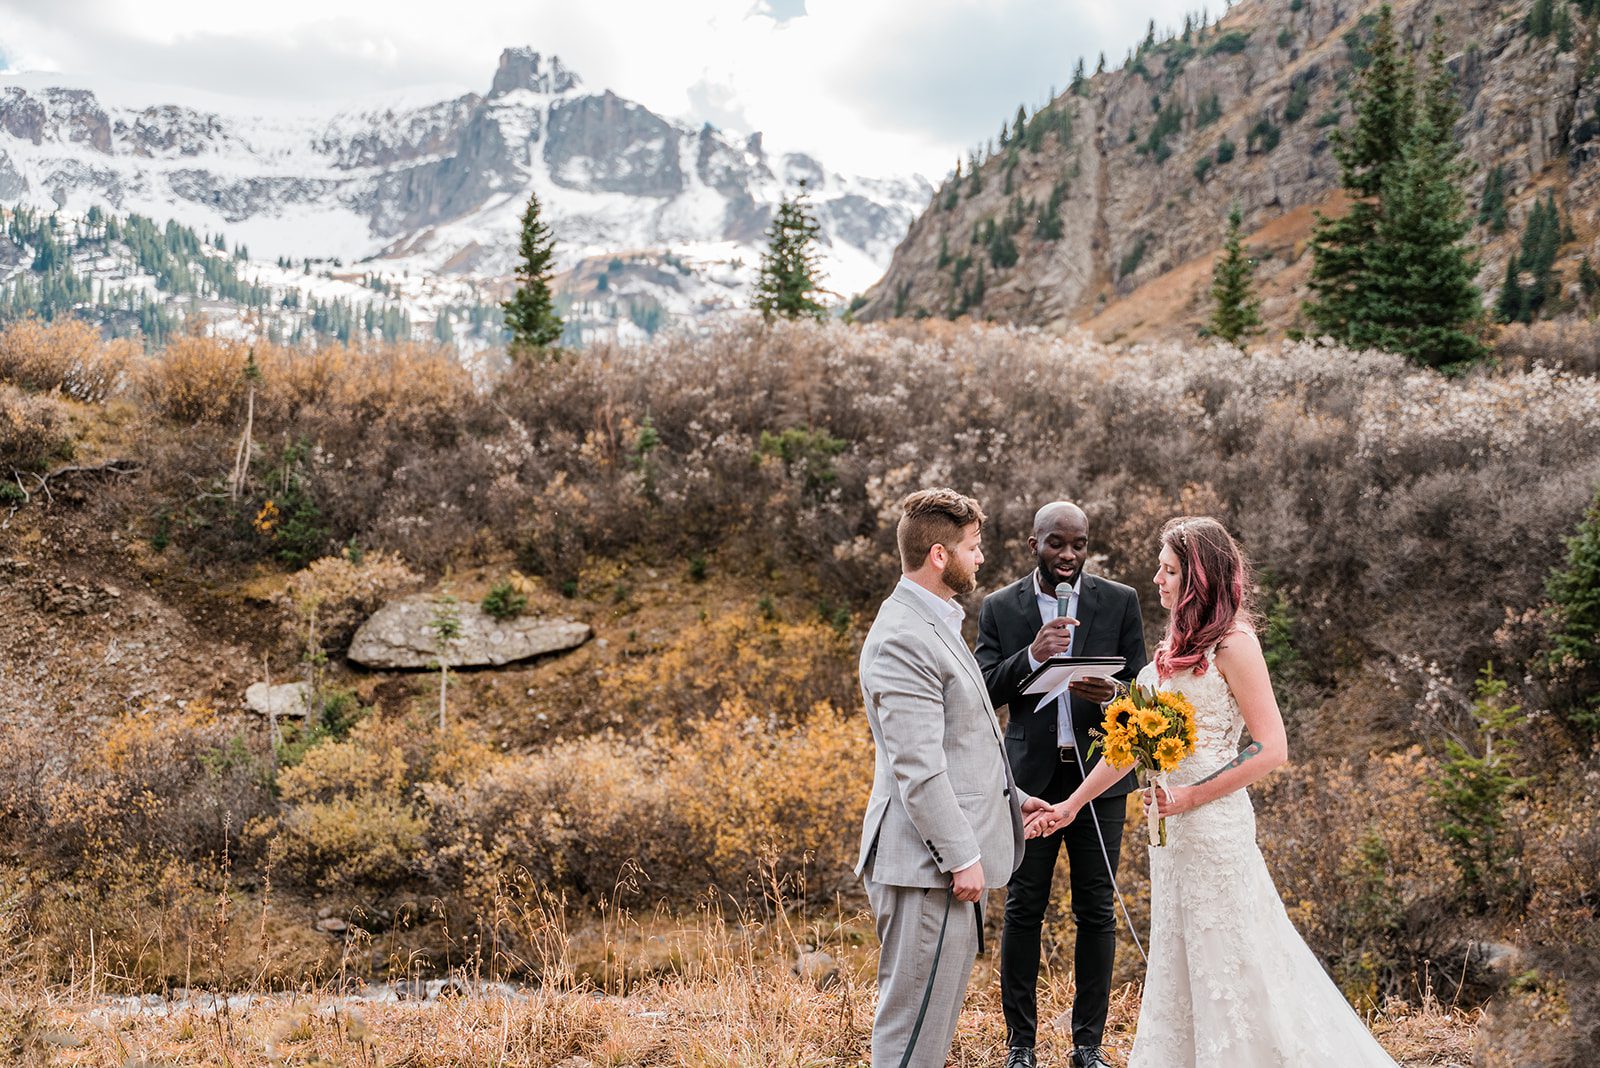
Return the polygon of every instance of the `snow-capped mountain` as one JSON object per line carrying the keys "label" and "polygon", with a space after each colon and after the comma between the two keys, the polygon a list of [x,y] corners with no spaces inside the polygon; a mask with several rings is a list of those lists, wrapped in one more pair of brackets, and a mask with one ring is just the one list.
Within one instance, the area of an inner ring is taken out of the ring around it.
{"label": "snow-capped mountain", "polygon": [[0,75],[0,203],[82,218],[91,207],[177,223],[248,248],[262,285],[292,285],[296,272],[284,268],[310,258],[366,283],[378,276],[419,327],[453,302],[498,299],[515,264],[520,216],[532,189],[557,237],[568,318],[593,333],[631,322],[650,330],[667,320],[744,306],[774,206],[804,180],[817,221],[829,287],[846,297],[875,281],[932,190],[922,177],[849,178],[802,154],[767,155],[759,133],[743,140],[661,116],[608,91],[592,92],[557,58],[518,47],[504,51],[487,93],[450,96],[425,90],[305,112],[228,98],[40,74]]}

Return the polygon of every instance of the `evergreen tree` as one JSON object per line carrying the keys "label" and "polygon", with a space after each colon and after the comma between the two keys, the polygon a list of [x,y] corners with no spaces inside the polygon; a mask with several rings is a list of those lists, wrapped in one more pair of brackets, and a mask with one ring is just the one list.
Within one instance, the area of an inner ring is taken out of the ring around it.
{"label": "evergreen tree", "polygon": [[769,245],[762,258],[756,290],[755,307],[769,323],[775,317],[824,319],[828,311],[815,297],[824,293],[818,283],[819,261],[814,246],[820,227],[810,215],[804,183],[794,199],[784,198],[768,231]]}
{"label": "evergreen tree", "polygon": [[1452,367],[1481,358],[1487,353],[1476,332],[1481,316],[1480,294],[1474,281],[1477,265],[1463,242],[1472,227],[1460,183],[1463,171],[1453,131],[1458,111],[1442,46],[1442,19],[1436,20],[1434,42],[1429,58],[1429,73],[1399,164],[1386,168],[1369,260],[1360,283],[1361,313],[1349,321],[1347,337],[1352,343],[1404,354],[1415,362],[1434,367]]}
{"label": "evergreen tree", "polygon": [[563,323],[556,313],[550,287],[554,242],[553,234],[540,217],[540,204],[536,193],[531,193],[523,215],[519,252],[522,262],[517,272],[518,286],[511,299],[501,305],[505,313],[506,324],[512,335],[512,346],[522,349],[544,349],[561,338]]}
{"label": "evergreen tree", "polygon": [[1591,736],[1600,734],[1600,495],[1596,496],[1572,536],[1566,540],[1566,557],[1562,565],[1552,571],[1546,583],[1551,629],[1550,669],[1555,678],[1563,718],[1577,731]]}
{"label": "evergreen tree", "polygon": [[1244,249],[1241,235],[1242,211],[1236,203],[1230,211],[1223,255],[1214,266],[1211,290],[1213,309],[1207,325],[1210,334],[1242,349],[1246,340],[1260,330],[1261,322],[1259,301],[1254,294],[1252,285],[1255,263]]}
{"label": "evergreen tree", "polygon": [[1074,70],[1070,90],[1074,95],[1083,96],[1087,94],[1087,79],[1084,60],[1081,55],[1077,60]]}
{"label": "evergreen tree", "polygon": [[1535,0],[1525,23],[1526,30],[1532,36],[1539,38],[1548,37],[1555,28],[1555,17],[1554,0]]}
{"label": "evergreen tree", "polygon": [[1506,272],[1501,291],[1496,303],[1496,318],[1503,323],[1512,323],[1522,319],[1524,312],[1524,299],[1518,271],[1518,256],[1514,253],[1507,257]]}
{"label": "evergreen tree", "polygon": [[1380,209],[1379,200],[1389,171],[1398,165],[1406,144],[1414,102],[1410,65],[1401,61],[1394,31],[1392,9],[1387,3],[1381,8],[1370,48],[1371,59],[1352,88],[1351,99],[1355,120],[1351,131],[1333,131],[1334,152],[1341,168],[1341,182],[1352,203],[1345,214],[1333,219],[1318,213],[1311,244],[1314,259],[1309,284],[1312,294],[1303,309],[1317,331],[1342,341],[1351,341],[1352,324],[1365,318],[1365,276],[1375,242]]}

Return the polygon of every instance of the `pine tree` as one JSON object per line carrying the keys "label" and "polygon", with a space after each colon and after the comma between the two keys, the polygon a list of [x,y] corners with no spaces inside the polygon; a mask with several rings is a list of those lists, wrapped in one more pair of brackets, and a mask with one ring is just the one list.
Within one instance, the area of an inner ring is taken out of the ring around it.
{"label": "pine tree", "polygon": [[1255,264],[1244,249],[1241,236],[1242,211],[1236,203],[1230,211],[1223,255],[1214,265],[1211,293],[1213,308],[1208,324],[1209,333],[1243,349],[1245,341],[1260,330],[1261,322],[1259,301],[1254,295],[1252,282]]}
{"label": "pine tree", "polygon": [[522,262],[517,272],[518,286],[511,299],[502,304],[507,326],[511,331],[513,349],[540,350],[558,341],[564,325],[555,311],[550,285],[554,243],[553,235],[540,216],[540,204],[536,193],[531,193],[523,215],[519,252]]}
{"label": "pine tree", "polygon": [[1501,322],[1507,324],[1521,320],[1524,314],[1524,299],[1518,271],[1518,257],[1513,252],[1507,259],[1505,278],[1495,308],[1496,318]]}
{"label": "pine tree", "polygon": [[1571,727],[1588,736],[1600,735],[1600,495],[1595,496],[1573,535],[1566,542],[1566,561],[1549,575],[1546,585],[1551,629],[1550,669],[1556,680],[1561,715]]}
{"label": "pine tree", "polygon": [[1081,55],[1077,60],[1074,70],[1070,90],[1074,95],[1083,96],[1087,94],[1087,78],[1085,70],[1085,61]]}
{"label": "pine tree", "polygon": [[1354,129],[1333,131],[1334,153],[1341,167],[1341,181],[1352,202],[1344,215],[1332,219],[1318,213],[1311,244],[1314,256],[1309,285],[1313,295],[1303,309],[1317,331],[1341,341],[1351,341],[1351,324],[1365,317],[1365,276],[1378,225],[1379,201],[1387,173],[1398,164],[1406,144],[1414,102],[1410,65],[1401,61],[1394,32],[1391,6],[1382,6],[1369,49],[1371,58],[1351,91]]}
{"label": "pine tree", "polygon": [[774,317],[824,319],[828,311],[815,297],[825,292],[818,283],[819,261],[813,246],[820,228],[810,215],[804,183],[794,198],[783,199],[768,231],[769,245],[762,258],[756,290],[755,307],[769,323]]}
{"label": "pine tree", "polygon": [[1477,265],[1463,242],[1472,226],[1460,182],[1464,171],[1453,132],[1458,110],[1442,44],[1442,19],[1437,19],[1428,75],[1399,164],[1386,168],[1369,260],[1360,283],[1361,313],[1348,323],[1348,338],[1353,344],[1400,353],[1421,364],[1438,368],[1456,366],[1481,358],[1487,353],[1477,331],[1481,316],[1480,294],[1474,281]]}

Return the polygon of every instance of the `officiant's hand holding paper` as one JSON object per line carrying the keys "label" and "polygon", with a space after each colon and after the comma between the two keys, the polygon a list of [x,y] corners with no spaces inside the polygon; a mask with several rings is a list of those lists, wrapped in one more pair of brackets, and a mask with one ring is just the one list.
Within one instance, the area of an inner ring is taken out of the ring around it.
{"label": "officiant's hand holding paper", "polygon": [[1101,704],[1107,703],[1115,697],[1116,691],[1115,681],[1108,677],[1093,676],[1075,680],[1069,684],[1069,691],[1074,695],[1089,701]]}

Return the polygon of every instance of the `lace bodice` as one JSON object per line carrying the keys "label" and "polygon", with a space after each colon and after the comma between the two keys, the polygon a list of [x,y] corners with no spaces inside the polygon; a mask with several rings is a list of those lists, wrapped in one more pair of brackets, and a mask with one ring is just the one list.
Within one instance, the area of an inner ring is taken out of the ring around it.
{"label": "lace bodice", "polygon": [[1147,663],[1136,679],[1141,686],[1182,692],[1196,710],[1196,748],[1168,778],[1172,785],[1188,785],[1200,780],[1234,759],[1239,752],[1239,743],[1245,724],[1237,702],[1227,682],[1215,665],[1215,647],[1206,653],[1207,671],[1199,676],[1191,670],[1181,672],[1164,682],[1159,680],[1154,662]]}

